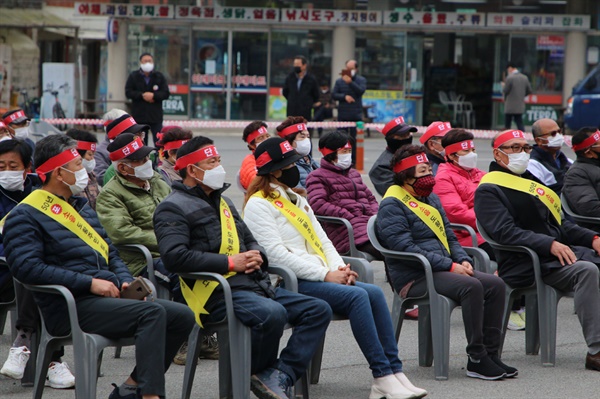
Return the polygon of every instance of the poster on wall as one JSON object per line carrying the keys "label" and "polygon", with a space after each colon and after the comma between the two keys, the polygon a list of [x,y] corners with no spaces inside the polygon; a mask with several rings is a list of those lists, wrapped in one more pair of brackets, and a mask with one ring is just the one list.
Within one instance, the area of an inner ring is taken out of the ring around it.
{"label": "poster on wall", "polygon": [[75,99],[76,95],[75,88],[75,65],[71,63],[42,63],[42,84],[43,90],[41,102],[41,118],[74,118],[75,114]]}
{"label": "poster on wall", "polygon": [[381,90],[366,90],[362,98],[363,107],[368,107],[368,115],[373,118],[373,123],[384,123],[395,118],[402,114],[407,124],[414,124],[416,120],[416,101],[405,99],[403,91]]}
{"label": "poster on wall", "polygon": [[268,106],[268,120],[283,120],[286,118],[287,108],[287,102],[286,98],[282,95],[282,88],[278,87],[272,87],[269,89]]}
{"label": "poster on wall", "polygon": [[227,83],[226,74],[227,60],[226,47],[227,43],[225,38],[219,38],[215,39],[200,39],[195,42],[192,65],[193,71],[190,88],[191,91],[222,91]]}

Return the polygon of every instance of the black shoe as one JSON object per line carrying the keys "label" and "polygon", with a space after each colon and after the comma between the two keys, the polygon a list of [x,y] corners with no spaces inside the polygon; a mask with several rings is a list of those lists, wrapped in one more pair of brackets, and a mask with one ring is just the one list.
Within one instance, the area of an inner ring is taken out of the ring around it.
{"label": "black shoe", "polygon": [[495,363],[489,356],[486,356],[481,359],[476,360],[469,357],[467,368],[467,375],[468,377],[484,379],[485,380],[498,380],[504,378],[506,375],[506,371]]}
{"label": "black shoe", "polygon": [[139,389],[131,390],[131,392],[126,395],[121,395],[120,392],[120,387],[118,386],[114,383],[111,384],[114,386],[114,390],[110,394],[108,399],[142,399],[142,397],[139,393]]}
{"label": "black shoe", "polygon": [[519,371],[515,368],[507,365],[502,362],[500,358],[496,355],[490,355],[490,357],[494,363],[503,369],[506,373],[505,379],[506,378],[512,378],[517,376]]}

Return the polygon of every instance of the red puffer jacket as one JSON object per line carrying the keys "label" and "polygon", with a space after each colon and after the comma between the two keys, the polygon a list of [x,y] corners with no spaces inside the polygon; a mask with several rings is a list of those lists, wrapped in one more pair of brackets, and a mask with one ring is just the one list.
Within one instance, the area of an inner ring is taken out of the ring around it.
{"label": "red puffer jacket", "polygon": [[256,167],[256,163],[254,155],[251,153],[245,157],[240,168],[240,182],[243,187],[247,190],[250,184],[256,175],[257,172]]}

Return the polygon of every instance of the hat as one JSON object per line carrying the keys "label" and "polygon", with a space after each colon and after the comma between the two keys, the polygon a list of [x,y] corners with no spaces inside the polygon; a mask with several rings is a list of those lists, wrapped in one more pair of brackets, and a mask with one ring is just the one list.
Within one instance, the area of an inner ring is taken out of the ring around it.
{"label": "hat", "polygon": [[114,140],[118,136],[123,133],[131,133],[135,134],[141,131],[147,131],[151,128],[147,125],[136,124],[138,123],[129,114],[125,114],[107,124],[106,129],[107,135],[110,140]]}
{"label": "hat", "polygon": [[26,121],[30,120],[22,109],[18,108],[19,109],[12,110],[5,113],[2,118],[4,123],[8,126],[8,125],[13,124],[20,124]]}
{"label": "hat", "polygon": [[257,175],[262,176],[281,169],[289,165],[293,164],[298,160],[302,158],[302,156],[298,154],[288,141],[278,137],[272,137],[261,143],[257,148],[254,153],[257,169]]}
{"label": "hat", "polygon": [[443,137],[448,131],[452,129],[450,122],[445,122],[437,121],[432,123],[427,127],[426,132],[419,138],[420,144],[425,144],[430,138],[435,137]]}
{"label": "hat", "polygon": [[143,159],[156,148],[145,146],[140,138],[131,133],[124,133],[117,136],[114,141],[108,144],[107,148],[111,161],[116,161],[125,158],[134,161],[138,161]]}
{"label": "hat", "polygon": [[381,132],[385,137],[389,134],[397,134],[402,136],[410,132],[417,132],[418,130],[416,127],[406,124],[403,117],[400,116],[387,123],[381,131]]}

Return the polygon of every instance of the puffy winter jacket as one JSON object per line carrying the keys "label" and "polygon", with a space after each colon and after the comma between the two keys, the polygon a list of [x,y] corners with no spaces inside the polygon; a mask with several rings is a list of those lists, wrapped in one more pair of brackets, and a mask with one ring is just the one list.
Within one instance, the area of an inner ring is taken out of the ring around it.
{"label": "puffy winter jacket", "polygon": [[306,179],[310,173],[319,168],[319,163],[312,158],[313,157],[309,155],[299,159],[296,163],[296,167],[298,168],[300,175],[300,180],[299,184],[302,188],[306,188]]}
{"label": "puffy winter jacket", "polygon": [[[342,78],[338,78],[335,83],[332,93],[332,98],[339,102],[338,107],[338,121],[363,121],[363,114],[362,97],[367,87],[367,81],[362,75],[355,75],[352,79],[351,83],[347,84]],[[348,103],[345,98],[347,94],[353,97],[355,101],[351,103]]]}
{"label": "puffy winter jacket", "polygon": [[[476,168],[468,171],[452,163],[443,163],[439,165],[437,174],[435,176],[436,183],[434,187],[434,191],[438,196],[450,222],[468,225],[477,231],[476,224],[476,218],[474,210],[474,195],[481,179],[485,174],[485,172]],[[471,236],[465,231],[459,230],[454,232],[462,246],[473,246]],[[477,232],[477,246],[485,242],[485,241]]]}
{"label": "puffy winter jacket", "polygon": [[[434,272],[449,271],[453,262],[472,261],[460,245],[452,230],[440,201],[435,193],[426,198],[418,199],[436,208],[441,214],[444,224],[450,250],[450,254],[433,231],[413,212],[404,204],[397,199],[392,197],[386,198],[381,202],[377,218],[376,231],[378,238],[384,247],[391,250],[415,253],[425,256],[429,261]],[[403,261],[387,258],[386,261],[394,289],[397,293],[407,284],[424,276],[423,267],[413,262]]]}
{"label": "puffy winter jacket", "polygon": [[[113,282],[119,290],[123,283],[133,281],[132,276],[114,248],[101,225],[96,213],[83,197],[72,197],[69,202],[97,233],[102,236],[110,248],[108,265],[103,256],[86,244],[72,232],[31,206],[23,204],[14,208],[6,219],[3,240],[8,263],[15,278],[24,283],[35,284],[55,284],[62,285],[69,289],[75,298],[91,295],[90,290],[92,277]],[[36,294],[36,299],[43,311],[50,315],[50,320],[55,327],[66,322],[66,307],[63,300],[54,295]],[[48,326],[52,331],[54,326]]]}
{"label": "puffy winter jacket", "polygon": [[[322,160],[320,168],[310,173],[306,181],[308,193],[308,200],[316,215],[339,217],[348,219],[353,228],[356,245],[360,245],[369,241],[367,230],[368,219],[377,213],[378,204],[374,196],[364,183],[360,174],[354,168],[343,170],[326,160]],[[343,226],[325,224],[325,230],[339,253],[345,253],[349,251],[349,246],[347,229]]]}
{"label": "puffy winter jacket", "polygon": [[246,190],[256,175],[257,171],[256,166],[256,161],[254,156],[255,155],[251,153],[245,157],[241,165],[239,173],[240,179],[240,183]]}
{"label": "puffy winter jacket", "polygon": [[[564,179],[564,184],[562,190],[563,195],[574,212],[583,216],[600,217],[600,161],[596,159],[592,159],[579,156],[575,162],[566,173]],[[589,228],[600,233],[600,224],[582,224],[582,226]]]}
{"label": "puffy winter jacket", "polygon": [[[126,97],[131,100],[131,115],[138,123],[145,124],[151,124],[162,123],[163,117],[162,101],[169,99],[170,94],[167,82],[163,74],[157,71],[152,71],[149,76],[149,81],[146,83],[144,74],[139,70],[132,72],[129,76],[126,83],[125,90]],[[143,99],[143,93],[151,91],[154,95],[154,102],[148,102]]]}

